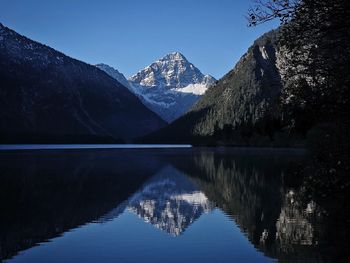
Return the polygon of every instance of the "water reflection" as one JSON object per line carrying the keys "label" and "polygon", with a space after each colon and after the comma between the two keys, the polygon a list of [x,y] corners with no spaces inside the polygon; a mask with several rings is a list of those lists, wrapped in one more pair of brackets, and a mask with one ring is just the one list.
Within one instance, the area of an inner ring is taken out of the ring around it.
{"label": "water reflection", "polygon": [[[66,231],[95,220],[112,209],[116,204],[128,198],[147,178],[155,173],[162,165],[158,160],[144,154],[134,154],[130,152],[123,152],[119,154],[111,154],[105,151],[88,151],[74,152],[36,152],[0,154],[0,207],[1,211],[0,226],[1,256],[5,259],[14,256],[17,252],[31,247],[39,243],[60,235]],[[126,160],[134,161],[136,165],[130,165]]]}
{"label": "water reflection", "polygon": [[[41,243],[40,260],[47,262],[54,245],[63,241],[56,238],[72,229],[81,247],[89,247],[92,254],[86,260],[82,254],[80,260],[87,262],[97,260],[101,262],[111,262],[124,254],[128,262],[151,262],[156,260],[185,260],[184,256],[173,251],[185,249],[192,262],[211,262],[213,256],[221,262],[242,261],[269,261],[276,259],[281,262],[330,262],[343,255],[344,246],[330,245],[334,240],[329,240],[332,223],[326,210],[304,191],[302,184],[303,178],[295,174],[305,161],[302,154],[271,151],[202,149],[160,150],[129,150],[59,151],[16,153],[0,153],[0,208],[1,254],[3,259],[12,259],[16,262],[38,262],[30,259],[31,247]],[[94,229],[98,225],[108,225],[111,231],[95,233],[91,241],[85,240],[78,235],[87,229]],[[217,227],[227,225],[227,218],[218,215],[218,210],[231,217],[231,230],[226,230],[219,235]],[[67,244],[55,252],[65,256],[62,260],[71,260]],[[140,258],[131,253],[140,247],[153,253]],[[123,250],[112,249],[100,240],[114,240]],[[147,225],[166,233],[171,239],[151,233]],[[104,261],[95,247],[104,247]],[[249,240],[256,250],[251,250],[242,237]],[[133,220],[132,215],[147,224],[141,225]],[[51,240],[51,250],[42,242]],[[19,251],[24,251],[21,255],[13,258]],[[95,224],[78,228],[90,222]],[[113,230],[118,229],[119,234],[112,234]],[[135,238],[127,243],[128,236]],[[91,248],[85,242],[93,242]],[[212,236],[201,237],[210,232]],[[208,254],[209,246],[214,252]],[[166,256],[174,252],[171,259]],[[196,226],[202,226],[201,233]],[[79,261],[79,256],[72,261]],[[234,230],[238,227],[241,232]]]}
{"label": "water reflection", "polygon": [[295,177],[295,172],[303,161],[298,157],[259,154],[248,156],[224,153],[205,152],[194,157],[193,166],[186,166],[179,162],[174,164],[180,167],[199,185],[200,189],[224,211],[231,216],[255,247],[270,257],[279,259],[280,262],[322,262],[322,252],[319,245],[326,242],[323,232],[323,220],[325,212],[311,199],[305,197],[299,187],[303,178]]}
{"label": "water reflection", "polygon": [[154,176],[150,179],[135,193],[127,200],[103,217],[101,221],[110,220],[117,217],[126,209],[133,212],[146,222],[151,224],[155,227],[166,232],[171,235],[176,236],[180,235],[192,223],[196,220],[204,213],[210,212],[215,207],[201,191],[182,173],[169,165],[162,169]]}

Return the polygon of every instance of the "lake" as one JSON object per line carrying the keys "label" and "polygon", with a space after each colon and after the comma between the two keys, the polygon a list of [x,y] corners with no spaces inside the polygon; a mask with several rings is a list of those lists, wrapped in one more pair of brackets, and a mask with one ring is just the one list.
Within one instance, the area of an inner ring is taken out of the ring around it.
{"label": "lake", "polygon": [[331,262],[338,258],[342,260],[347,250],[342,238],[349,233],[346,228],[330,218],[325,208],[304,191],[303,178],[298,171],[307,164],[307,156],[303,150],[231,148],[193,148],[189,146],[168,148],[164,146],[139,148],[127,147],[84,147],[80,149],[49,147],[34,150],[32,146],[23,151],[18,148],[0,151],[0,216],[1,262],[190,262]]}

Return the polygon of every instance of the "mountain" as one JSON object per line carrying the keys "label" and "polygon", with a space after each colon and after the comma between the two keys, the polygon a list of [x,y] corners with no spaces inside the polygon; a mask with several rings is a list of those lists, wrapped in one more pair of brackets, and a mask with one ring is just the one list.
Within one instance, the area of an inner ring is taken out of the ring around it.
{"label": "mountain", "polygon": [[101,63],[99,64],[97,64],[96,67],[97,67],[105,72],[110,76],[115,79],[124,86],[128,88],[129,90],[133,90],[132,89],[129,82],[123,74],[121,73],[116,69],[105,64]]}
{"label": "mountain", "polygon": [[183,116],[167,127],[149,137],[148,140],[155,140],[173,142],[194,142],[217,143],[223,140],[225,144],[231,143],[234,144],[249,144],[253,136],[252,131],[257,130],[260,134],[256,137],[270,135],[270,129],[273,130],[278,124],[279,115],[278,104],[282,87],[280,73],[278,67],[279,58],[277,56],[276,38],[277,32],[272,31],[257,39],[233,69],[221,79],[201,97],[195,105]]}
{"label": "mountain", "polygon": [[134,93],[138,95],[146,106],[156,113],[167,122],[171,122],[178,118],[187,112],[190,107],[201,97],[211,85],[215,83],[215,79],[208,75],[204,75],[179,52],[175,52],[167,55],[129,78],[130,83]]}
{"label": "mountain", "polygon": [[0,24],[0,127],[0,142],[89,142],[98,138],[121,139],[129,139],[137,136],[144,135],[161,127],[165,124],[159,117],[144,106],[138,98],[122,85],[104,72],[93,66],[71,58],[49,47],[31,40]]}

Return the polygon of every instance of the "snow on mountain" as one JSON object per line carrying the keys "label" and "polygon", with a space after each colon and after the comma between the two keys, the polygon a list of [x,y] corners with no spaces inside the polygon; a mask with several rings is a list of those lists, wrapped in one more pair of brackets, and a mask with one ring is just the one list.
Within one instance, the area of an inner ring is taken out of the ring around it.
{"label": "snow on mountain", "polygon": [[159,88],[165,88],[169,89],[176,88],[183,88],[189,85],[194,84],[207,84],[215,81],[212,77],[204,75],[179,52],[175,52],[167,55],[139,72],[130,78],[129,80],[134,83],[139,84],[146,87],[152,87],[156,86]]}
{"label": "snow on mountain", "polygon": [[118,81],[139,97],[144,104],[150,109],[159,115],[163,119],[169,123],[185,114],[216,80],[211,75],[204,75],[179,52],[175,52],[165,56],[131,77],[127,80],[119,71],[105,64],[98,64],[96,66]]}
{"label": "snow on mountain", "polygon": [[165,56],[131,77],[129,79],[135,93],[141,98],[145,105],[155,112],[167,122],[171,122],[178,118],[187,112],[190,108],[205,92],[216,80],[212,77],[208,75],[204,75],[179,52],[175,52]]}

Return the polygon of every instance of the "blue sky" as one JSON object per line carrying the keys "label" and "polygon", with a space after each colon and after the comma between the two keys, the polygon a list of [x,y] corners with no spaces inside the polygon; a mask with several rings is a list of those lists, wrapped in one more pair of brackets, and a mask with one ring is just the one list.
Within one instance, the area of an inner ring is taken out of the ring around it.
{"label": "blue sky", "polygon": [[231,69],[256,38],[269,30],[278,26],[277,21],[272,22],[253,28],[248,28],[245,14],[251,4],[250,0],[84,0],[1,0],[0,17],[0,22],[22,34],[35,40],[48,45],[70,56],[92,64],[105,63],[115,67],[128,77],[168,53],[178,51],[182,53],[205,74],[210,74],[217,78],[221,77]]}

